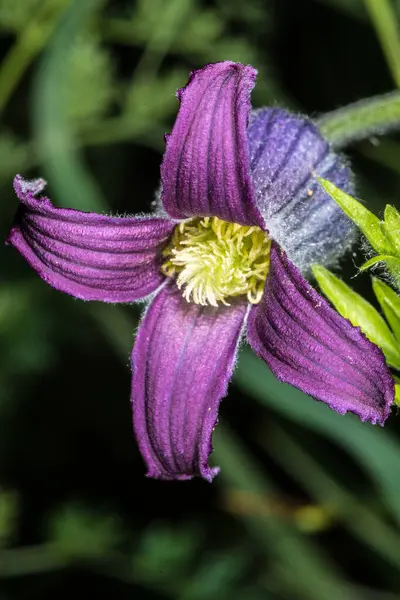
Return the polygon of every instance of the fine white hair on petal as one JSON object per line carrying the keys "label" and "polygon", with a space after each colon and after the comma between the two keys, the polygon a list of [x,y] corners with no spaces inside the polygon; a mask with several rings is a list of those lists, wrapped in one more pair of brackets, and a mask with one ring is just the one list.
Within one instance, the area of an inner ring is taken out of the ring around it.
{"label": "fine white hair on petal", "polygon": [[306,275],[314,262],[329,266],[335,265],[342,254],[350,247],[357,237],[355,226],[329,195],[323,189],[317,180],[317,175],[330,180],[338,187],[349,193],[354,193],[352,174],[345,160],[333,151],[316,126],[309,118],[287,112],[279,108],[265,108],[252,112],[248,132],[250,148],[250,158],[257,204],[270,235],[286,252],[293,263]]}
{"label": "fine white hair on petal", "polygon": [[18,179],[22,193],[26,194],[27,193],[31,193],[35,196],[43,191],[47,184],[46,179],[40,178],[30,180],[26,180],[21,177]]}
{"label": "fine white hair on petal", "polygon": [[[287,253],[291,261],[305,274],[309,274],[312,263],[318,263],[328,267],[337,266],[340,257],[350,249],[356,241],[358,236],[358,231],[356,227],[340,208],[322,189],[314,176],[312,181],[301,188],[291,202],[281,211],[270,217],[263,215],[266,220],[271,238],[278,242]],[[318,176],[329,178],[329,173],[335,171],[336,179],[340,171],[338,167],[338,157],[330,152],[318,169]],[[350,175],[351,181],[347,181],[347,191],[354,190],[350,172],[346,164],[342,162],[341,168]]]}

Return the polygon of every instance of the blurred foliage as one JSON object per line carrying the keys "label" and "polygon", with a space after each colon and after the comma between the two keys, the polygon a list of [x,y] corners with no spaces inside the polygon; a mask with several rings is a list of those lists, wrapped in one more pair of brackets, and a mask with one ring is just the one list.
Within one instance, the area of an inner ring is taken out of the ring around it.
{"label": "blurred foliage", "polygon": [[108,53],[99,45],[99,41],[92,37],[87,36],[77,39],[66,61],[67,92],[64,97],[65,111],[71,120],[82,121],[99,120],[106,114],[116,96],[116,91],[113,80],[113,64]]}
{"label": "blurred foliage", "polygon": [[[200,481],[173,483],[148,481],[130,431],[128,356],[139,317],[138,308],[78,303],[46,287],[10,247],[1,252],[0,327],[0,591],[12,599],[63,597],[81,589],[80,576],[91,593],[114,597],[167,598],[186,600],[297,600],[391,600],[400,597],[400,440],[395,410],[385,430],[361,423],[351,415],[340,416],[279,381],[245,348],[215,436],[215,460],[223,470],[212,486]],[[1,225],[4,239],[17,206],[10,187],[14,173],[47,177],[54,202],[77,209],[134,213],[150,209],[158,184],[164,132],[170,130],[177,110],[176,89],[186,83],[189,71],[211,61],[230,59],[255,64],[260,74],[252,99],[255,106],[278,103],[315,115],[370,95],[391,91],[399,58],[396,48],[400,2],[382,2],[386,11],[371,10],[372,2],[353,0],[109,0],[0,0],[1,61],[0,66],[0,153]],[[374,278],[372,295],[367,276],[352,280],[354,291],[346,285],[363,259],[363,250],[355,247],[356,255],[343,262],[340,278],[323,270],[316,271],[317,280],[340,311],[355,321],[383,348],[390,364],[399,367],[399,298],[388,284]],[[380,215],[387,204],[397,204],[400,190],[400,146],[397,135],[355,143],[349,152],[362,195],[373,213]]]}

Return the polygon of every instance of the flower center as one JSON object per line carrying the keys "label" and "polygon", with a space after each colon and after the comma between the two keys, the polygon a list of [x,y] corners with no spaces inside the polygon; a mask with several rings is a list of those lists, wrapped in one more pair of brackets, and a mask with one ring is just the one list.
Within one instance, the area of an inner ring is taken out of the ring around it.
{"label": "flower center", "polygon": [[166,259],[162,267],[163,273],[170,277],[176,276],[176,282],[179,288],[183,290],[183,296],[187,301],[202,305],[218,306],[218,302],[229,305],[226,299],[230,297],[246,295],[249,301],[254,304],[260,302],[269,267],[270,241],[264,232],[257,226],[245,226],[224,221],[216,217],[205,217],[188,220],[176,226],[169,244],[162,252]]}

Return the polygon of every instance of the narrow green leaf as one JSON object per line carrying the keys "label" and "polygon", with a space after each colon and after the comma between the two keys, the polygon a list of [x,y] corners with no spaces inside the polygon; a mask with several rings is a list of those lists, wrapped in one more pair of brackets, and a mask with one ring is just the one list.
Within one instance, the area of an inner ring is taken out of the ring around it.
{"label": "narrow green leaf", "polygon": [[384,263],[389,263],[390,261],[394,261],[398,260],[392,257],[394,256],[387,255],[383,255],[379,254],[379,255],[373,257],[367,261],[360,267],[360,271],[364,271],[377,264],[381,262]]}
{"label": "narrow green leaf", "polygon": [[373,306],[361,296],[355,292],[346,284],[329,271],[320,265],[313,265],[313,272],[322,291],[333,304],[338,312],[355,326],[359,326],[368,339],[382,349],[389,364],[400,369],[400,347],[383,318]]}
{"label": "narrow green leaf", "polygon": [[387,269],[390,275],[392,276],[393,283],[400,291],[400,258],[391,257],[385,260],[385,261]]}
{"label": "narrow green leaf", "polygon": [[389,324],[397,340],[400,341],[400,298],[391,287],[382,281],[376,278],[372,278],[372,283],[374,292]]}
{"label": "narrow green leaf", "polygon": [[398,383],[396,383],[395,386],[395,395],[394,402],[396,405],[396,406],[400,407],[400,384]]}
{"label": "narrow green leaf", "polygon": [[354,198],[338,188],[330,182],[319,177],[318,180],[327,193],[337,202],[342,209],[354,222],[360,229],[372,246],[379,254],[388,255],[393,254],[394,250],[391,243],[388,239],[382,225],[381,221],[377,217],[358,201]]}
{"label": "narrow green leaf", "polygon": [[400,257],[400,214],[395,207],[390,205],[386,205],[385,209],[384,218],[384,227],[386,235],[387,235],[396,251],[396,255]]}
{"label": "narrow green leaf", "polygon": [[395,286],[400,289],[400,259],[392,256],[384,255],[379,255],[370,259],[360,267],[360,270],[363,271],[381,262],[385,264],[386,269],[391,276]]}
{"label": "narrow green leaf", "polygon": [[400,214],[398,210],[394,206],[390,205],[386,205],[384,215],[385,224],[389,228],[395,230],[400,236]]}
{"label": "narrow green leaf", "polygon": [[368,11],[372,23],[374,27],[388,66],[391,72],[395,84],[400,88],[400,40],[397,19],[393,4],[390,0],[363,0]]}

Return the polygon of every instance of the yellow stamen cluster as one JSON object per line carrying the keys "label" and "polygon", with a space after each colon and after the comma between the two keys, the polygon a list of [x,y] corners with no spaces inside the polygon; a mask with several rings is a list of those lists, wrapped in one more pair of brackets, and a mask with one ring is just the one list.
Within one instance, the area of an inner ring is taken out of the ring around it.
{"label": "yellow stamen cluster", "polygon": [[218,306],[219,302],[229,306],[226,298],[246,295],[250,303],[257,304],[261,300],[265,281],[269,267],[270,241],[264,232],[257,226],[245,226],[224,221],[216,217],[206,217],[185,221],[176,226],[170,242],[163,252],[166,260],[162,267],[163,274],[172,277],[176,276],[176,283],[187,301],[202,305]]}

